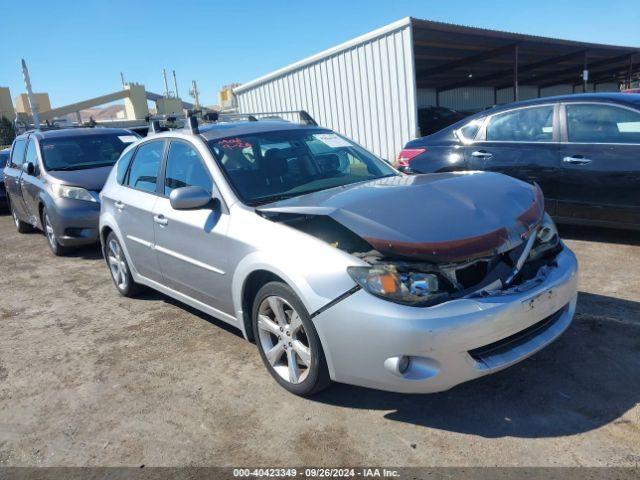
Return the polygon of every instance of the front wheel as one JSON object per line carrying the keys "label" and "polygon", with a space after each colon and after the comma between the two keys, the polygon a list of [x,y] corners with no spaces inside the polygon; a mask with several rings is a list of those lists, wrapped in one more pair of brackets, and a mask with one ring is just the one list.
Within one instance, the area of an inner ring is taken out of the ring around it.
{"label": "front wheel", "polygon": [[69,249],[59,243],[53,227],[53,225],[49,216],[45,208],[42,213],[42,223],[45,236],[46,236],[49,247],[53,254],[57,256],[63,256],[67,254]]}
{"label": "front wheel", "polygon": [[289,286],[281,282],[270,282],[261,288],[255,298],[252,315],[254,335],[262,359],[269,372],[279,384],[292,393],[303,396],[312,395],[326,388],[331,382],[323,350],[313,323],[303,304]]}
{"label": "front wheel", "polygon": [[120,294],[126,297],[135,297],[140,291],[142,286],[134,282],[122,247],[115,233],[111,232],[107,235],[104,253],[111,275],[113,281]]}

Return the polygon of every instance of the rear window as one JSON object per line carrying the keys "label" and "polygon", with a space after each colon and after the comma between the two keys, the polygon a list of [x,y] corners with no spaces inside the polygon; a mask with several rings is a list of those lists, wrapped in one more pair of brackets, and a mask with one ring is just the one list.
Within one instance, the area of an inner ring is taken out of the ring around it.
{"label": "rear window", "polygon": [[48,138],[41,141],[42,156],[45,168],[50,171],[75,170],[111,166],[115,164],[123,150],[136,138],[130,135],[118,134],[109,135],[105,134],[57,138]]}

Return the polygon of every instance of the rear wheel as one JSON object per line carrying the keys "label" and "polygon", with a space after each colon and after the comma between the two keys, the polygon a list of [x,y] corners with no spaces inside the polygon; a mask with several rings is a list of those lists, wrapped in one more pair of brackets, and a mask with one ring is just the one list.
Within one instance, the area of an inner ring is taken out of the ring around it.
{"label": "rear wheel", "polygon": [[139,293],[142,287],[133,280],[127,260],[121,245],[116,235],[111,231],[107,237],[105,247],[105,255],[113,281],[120,294],[127,297],[134,297]]}
{"label": "rear wheel", "polygon": [[9,205],[13,220],[17,230],[20,233],[27,233],[32,231],[33,227],[29,224],[20,220],[17,215],[14,209],[13,205],[9,200]]}
{"label": "rear wheel", "polygon": [[269,372],[279,384],[292,393],[303,396],[315,394],[328,386],[331,382],[323,350],[313,323],[303,304],[289,286],[281,282],[270,282],[261,288],[255,299],[252,314],[254,334],[261,357]]}
{"label": "rear wheel", "polygon": [[53,254],[57,256],[63,256],[68,253],[69,249],[59,243],[49,216],[46,209],[43,209],[42,214],[42,224],[45,236],[46,236],[49,247]]}

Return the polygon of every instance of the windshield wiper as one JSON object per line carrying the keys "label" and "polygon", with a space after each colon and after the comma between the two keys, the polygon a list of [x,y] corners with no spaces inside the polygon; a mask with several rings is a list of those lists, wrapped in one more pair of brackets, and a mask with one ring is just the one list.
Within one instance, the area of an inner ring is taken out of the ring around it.
{"label": "windshield wiper", "polygon": [[87,169],[95,168],[99,168],[114,165],[111,163],[100,163],[98,164],[84,164],[68,165],[63,167],[55,168],[49,168],[48,171],[67,171]]}

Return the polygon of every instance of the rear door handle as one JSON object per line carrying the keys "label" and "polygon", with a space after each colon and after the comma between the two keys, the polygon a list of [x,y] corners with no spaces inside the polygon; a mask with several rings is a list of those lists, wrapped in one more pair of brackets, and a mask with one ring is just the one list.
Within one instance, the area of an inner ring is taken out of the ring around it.
{"label": "rear door handle", "polygon": [[168,224],[168,219],[167,219],[162,215],[157,215],[153,217],[155,223],[160,224],[158,225],[164,226]]}
{"label": "rear door handle", "polygon": [[592,162],[592,160],[579,155],[575,156],[567,156],[563,158],[563,162],[566,163],[574,165],[584,165],[588,164]]}
{"label": "rear door handle", "polygon": [[483,150],[479,150],[471,153],[471,156],[477,158],[489,159],[490,158],[493,156],[492,154]]}
{"label": "rear door handle", "polygon": [[117,209],[121,210],[124,209],[125,205],[123,202],[119,201],[115,201],[114,205]]}

